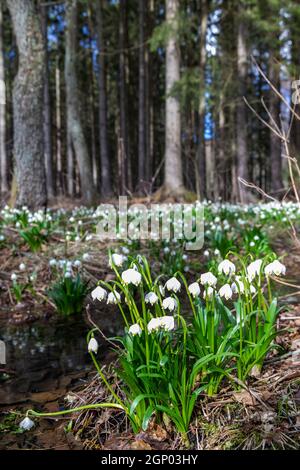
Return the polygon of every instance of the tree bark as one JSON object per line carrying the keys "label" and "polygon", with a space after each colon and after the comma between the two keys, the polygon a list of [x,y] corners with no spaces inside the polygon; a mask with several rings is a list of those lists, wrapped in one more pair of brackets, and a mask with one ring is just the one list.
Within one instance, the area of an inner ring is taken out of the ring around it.
{"label": "tree bark", "polygon": [[200,180],[200,187],[197,191],[202,198],[206,197],[206,189],[212,176],[207,174],[209,170],[213,171],[210,161],[206,161],[209,156],[206,156],[205,133],[205,77],[206,55],[206,39],[208,20],[208,5],[207,0],[201,0],[201,32],[200,55],[200,59],[199,64],[200,68],[200,72],[199,76],[200,80],[200,96],[198,113],[199,111],[199,142],[197,152],[197,156]]}
{"label": "tree bark", "polygon": [[[239,87],[238,100],[236,110],[237,126],[236,130],[237,134],[237,177],[248,181],[248,161],[247,138],[247,128],[246,107],[243,98],[246,94],[246,86],[248,67],[248,62],[246,42],[246,26],[242,18],[239,18],[237,37],[237,70]],[[245,187],[242,183],[239,183],[239,193],[241,202],[247,202],[247,195]]]}
{"label": "tree bark", "polygon": [[50,93],[49,66],[47,28],[47,7],[45,4],[41,6],[42,30],[43,34],[43,39],[45,59],[44,70],[44,109],[44,119],[43,123],[44,133],[44,153],[46,173],[47,191],[49,197],[54,197],[55,193],[54,187],[53,168],[52,147],[51,124],[51,106]]}
{"label": "tree bark", "polygon": [[172,193],[180,193],[183,189],[183,177],[181,151],[181,133],[180,110],[180,106],[178,98],[170,94],[174,85],[180,78],[180,54],[177,39],[177,19],[179,11],[179,5],[178,0],[166,0],[166,19],[172,31],[169,35],[166,47],[166,132],[165,165],[164,182],[166,191]]}
{"label": "tree bark", "polygon": [[90,205],[95,199],[95,189],[93,184],[92,169],[91,161],[80,115],[80,101],[78,84],[76,70],[76,63],[75,59],[77,54],[77,28],[78,0],[67,0],[65,6],[66,17],[65,56],[65,74],[66,94],[67,116],[67,131],[75,154],[80,176],[81,190],[83,202]]}
{"label": "tree bark", "polygon": [[8,165],[6,147],[6,94],[5,79],[4,56],[3,33],[3,20],[2,3],[0,6],[0,163],[1,185],[1,192],[5,192],[8,191]]}
{"label": "tree bark", "polygon": [[146,138],[145,131],[146,133],[145,124],[145,111],[146,113],[145,104],[145,44],[144,46],[145,38],[145,34],[144,30],[145,26],[145,0],[139,0],[139,82],[138,123],[139,134],[138,141],[138,176],[140,186],[145,179],[145,148]]}
{"label": "tree bark", "polygon": [[19,65],[17,75],[14,80],[13,97],[14,119],[14,155],[16,163],[17,197],[16,205],[26,205],[32,209],[46,205],[47,201],[43,141],[43,102],[44,68],[45,58],[42,33],[38,14],[33,0],[6,0],[12,18],[13,26],[16,37],[19,56]]}
{"label": "tree bark", "polygon": [[[272,193],[277,193],[283,190],[282,171],[281,143],[280,140],[270,129],[270,155],[271,163],[270,161],[271,177],[271,189]],[[269,77],[271,81],[278,91],[280,91],[280,67],[279,63],[275,63],[273,55],[272,57],[271,55],[269,63]],[[280,98],[270,89],[270,103],[269,107],[270,113],[277,124],[280,126]]]}
{"label": "tree bark", "polygon": [[[119,33],[119,47],[120,51],[119,60],[119,89],[120,111],[120,128],[119,145],[122,150],[122,164],[123,168],[119,168],[119,173],[123,173],[125,180],[125,185],[130,188],[130,180],[131,176],[129,148],[128,119],[127,121],[128,113],[128,93],[127,89],[126,56],[125,50],[127,45],[126,30],[127,32],[127,17],[126,4],[125,0],[120,0]],[[124,194],[125,188],[119,188]],[[125,178],[125,173],[127,169],[127,178]]]}
{"label": "tree bark", "polygon": [[107,104],[106,81],[106,70],[105,57],[103,53],[104,47],[103,27],[102,0],[97,0],[96,5],[97,31],[98,63],[99,67],[98,81],[99,91],[99,120],[100,142],[100,156],[101,178],[101,194],[106,197],[112,194],[111,169],[108,145],[107,124]]}

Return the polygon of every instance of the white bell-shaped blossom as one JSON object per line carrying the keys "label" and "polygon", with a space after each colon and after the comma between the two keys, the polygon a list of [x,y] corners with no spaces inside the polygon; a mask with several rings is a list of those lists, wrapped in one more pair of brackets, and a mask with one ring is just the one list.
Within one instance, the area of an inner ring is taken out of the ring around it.
{"label": "white bell-shaped blossom", "polygon": [[229,284],[225,284],[220,288],[219,293],[220,297],[224,297],[227,300],[231,299],[233,294],[232,290]]}
{"label": "white bell-shaped blossom", "polygon": [[142,279],[141,273],[136,270],[131,268],[122,273],[121,276],[124,283],[128,285],[131,284],[137,286],[141,283]]}
{"label": "white bell-shaped blossom", "polygon": [[236,269],[234,264],[230,261],[228,260],[224,260],[218,264],[218,273],[220,274],[224,273],[223,274],[227,275],[235,273]]}
{"label": "white bell-shaped blossom", "polygon": [[101,287],[102,286],[97,286],[91,293],[92,298],[93,300],[98,299],[96,300],[102,301],[106,299],[107,295],[107,294],[106,290]]}
{"label": "white bell-shaped blossom", "polygon": [[93,337],[89,340],[88,347],[88,352],[92,352],[96,354],[97,354],[99,346],[97,340]]}
{"label": "white bell-shaped blossom", "polygon": [[145,295],[145,302],[153,306],[153,305],[157,303],[158,299],[158,297],[154,292],[150,292]]}
{"label": "white bell-shaped blossom", "polygon": [[190,284],[188,288],[189,291],[192,296],[193,297],[195,298],[199,296],[200,294],[200,287],[198,283],[199,282],[195,282],[191,284]]}
{"label": "white bell-shaped blossom", "polygon": [[172,277],[166,282],[165,286],[168,291],[171,291],[175,293],[179,292],[181,288],[181,285],[179,281],[174,277]]}
{"label": "white bell-shaped blossom", "polygon": [[201,274],[200,279],[201,284],[207,286],[213,287],[215,286],[217,282],[217,278],[210,272],[205,273]]}
{"label": "white bell-shaped blossom", "polygon": [[171,297],[168,297],[163,300],[162,305],[164,310],[169,310],[171,312],[175,310],[177,306],[177,303],[175,299]]}

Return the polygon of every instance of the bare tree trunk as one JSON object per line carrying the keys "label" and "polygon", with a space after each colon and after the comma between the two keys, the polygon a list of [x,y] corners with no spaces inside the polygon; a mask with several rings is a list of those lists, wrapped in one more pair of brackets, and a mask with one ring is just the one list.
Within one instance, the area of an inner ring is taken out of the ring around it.
{"label": "bare tree trunk", "polygon": [[201,33],[200,56],[200,86],[203,88],[200,90],[199,109],[198,108],[199,116],[199,142],[197,152],[197,157],[199,169],[200,181],[200,194],[202,198],[206,196],[207,180],[211,180],[211,176],[207,174],[208,170],[213,171],[213,169],[209,160],[209,156],[206,156],[205,133],[205,77],[206,55],[206,39],[208,19],[208,5],[207,0],[201,0]]}
{"label": "bare tree trunk", "polygon": [[101,175],[101,194],[106,197],[112,194],[111,169],[108,146],[107,123],[107,105],[105,57],[103,53],[104,47],[103,27],[102,0],[97,0],[96,5],[97,31],[97,36],[99,71],[98,79],[99,93],[99,119],[100,141],[100,153]]}
{"label": "bare tree trunk", "polygon": [[164,182],[166,191],[173,193],[179,193],[183,188],[183,177],[181,151],[181,134],[180,107],[179,100],[170,94],[174,85],[180,78],[180,54],[177,42],[176,32],[179,9],[179,5],[178,0],[166,0],[166,19],[173,31],[169,36],[166,47],[166,136],[165,163],[165,167]]}
{"label": "bare tree trunk", "polygon": [[46,205],[47,201],[43,141],[43,102],[44,68],[45,63],[42,32],[38,14],[33,0],[6,0],[12,18],[13,26],[17,41],[19,60],[18,72],[14,82],[13,96],[14,118],[14,155],[16,163],[17,195],[17,204],[34,208]]}
{"label": "bare tree trunk", "polygon": [[[271,192],[276,193],[283,190],[282,171],[281,143],[280,139],[270,130],[270,137],[271,181]],[[276,89],[280,91],[280,64],[274,62],[274,58],[272,55],[269,62],[269,77]],[[271,89],[270,94],[270,102],[269,109],[272,116],[276,123],[280,126],[280,99]]]}
{"label": "bare tree trunk", "polygon": [[56,183],[58,195],[63,193],[62,163],[62,154],[61,149],[62,145],[61,140],[61,99],[60,82],[60,78],[59,59],[57,62],[55,72],[55,84],[56,106]]}
{"label": "bare tree trunk", "polygon": [[44,119],[43,123],[44,129],[44,152],[46,173],[47,191],[49,197],[54,197],[55,193],[54,188],[53,167],[52,152],[51,123],[51,112],[50,91],[49,68],[48,59],[49,61],[48,52],[47,23],[47,8],[44,3],[41,7],[42,28],[44,45],[45,56],[44,75],[45,73],[44,82]]}
{"label": "bare tree trunk", "polygon": [[145,179],[145,145],[146,141],[145,128],[145,111],[146,113],[145,104],[145,44],[144,46],[145,38],[145,0],[139,0],[139,85],[138,124],[139,133],[138,142],[138,174],[139,184],[142,185],[142,183]]}
{"label": "bare tree trunk", "polygon": [[4,56],[3,33],[3,20],[2,3],[0,6],[0,163],[1,185],[1,192],[5,192],[8,191],[8,165],[6,147],[6,94],[5,79]]}
{"label": "bare tree trunk", "polygon": [[[236,111],[237,133],[237,177],[248,181],[248,161],[247,138],[247,130],[246,107],[243,98],[246,93],[247,67],[247,60],[246,33],[246,26],[243,20],[239,18],[237,41],[237,70],[239,85],[239,93]],[[247,202],[247,194],[244,186],[240,182],[239,187],[240,198],[241,202]]]}
{"label": "bare tree trunk", "polygon": [[119,60],[119,84],[120,114],[120,135],[122,150],[123,165],[127,170],[127,178],[126,185],[130,188],[130,183],[131,171],[129,167],[130,163],[129,146],[128,121],[128,97],[127,88],[126,65],[126,56],[125,51],[127,43],[126,37],[127,25],[127,17],[126,4],[125,0],[120,0],[120,8],[119,31],[119,47],[120,51]]}
{"label": "bare tree trunk", "polygon": [[77,53],[77,28],[78,0],[67,0],[65,9],[66,13],[66,24],[67,22],[65,41],[66,41],[65,54],[65,74],[66,92],[67,114],[67,131],[72,144],[78,166],[81,185],[82,198],[85,203],[90,204],[95,200],[95,189],[93,184],[92,171],[92,166],[84,133],[80,115],[80,100],[75,61]]}

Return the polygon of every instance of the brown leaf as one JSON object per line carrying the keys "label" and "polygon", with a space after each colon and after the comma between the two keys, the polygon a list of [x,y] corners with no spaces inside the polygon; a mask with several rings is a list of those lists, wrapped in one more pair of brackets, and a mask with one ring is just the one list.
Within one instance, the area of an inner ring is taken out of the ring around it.
{"label": "brown leaf", "polygon": [[248,391],[244,390],[244,391],[236,393],[233,394],[234,399],[238,402],[243,404],[246,406],[254,406],[256,405],[256,401],[255,399]]}

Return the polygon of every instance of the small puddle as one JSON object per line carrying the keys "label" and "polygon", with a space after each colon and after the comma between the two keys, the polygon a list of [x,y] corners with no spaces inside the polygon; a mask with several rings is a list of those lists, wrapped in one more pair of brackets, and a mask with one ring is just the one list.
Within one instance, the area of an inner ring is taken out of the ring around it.
{"label": "small puddle", "polygon": [[[81,316],[75,316],[67,319],[53,318],[49,320],[39,320],[31,324],[12,325],[0,320],[0,339],[5,342],[6,350],[6,364],[0,366],[0,405],[9,405],[31,400],[38,394],[65,388],[71,382],[72,378],[79,378],[94,368],[87,350],[86,336],[90,328]],[[109,311],[105,319],[104,332],[110,336],[119,334],[120,324]],[[100,340],[99,357],[104,356],[110,350],[105,342]]]}

